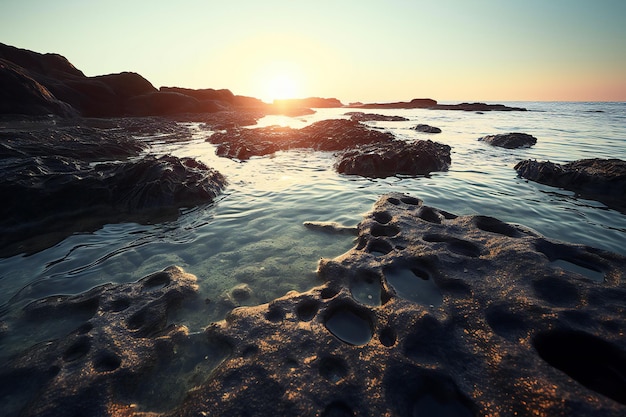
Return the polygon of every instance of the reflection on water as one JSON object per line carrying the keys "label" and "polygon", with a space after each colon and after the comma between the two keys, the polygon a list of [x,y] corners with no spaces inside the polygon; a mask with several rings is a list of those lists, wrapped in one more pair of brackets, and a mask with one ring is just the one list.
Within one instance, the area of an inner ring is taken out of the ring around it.
{"label": "reflection on water", "polygon": [[[5,315],[33,300],[53,294],[75,294],[104,283],[133,281],[154,271],[175,264],[196,275],[200,286],[200,303],[190,305],[175,317],[194,330],[223,317],[234,306],[267,302],[292,290],[302,291],[320,284],[314,272],[320,257],[334,257],[353,247],[353,236],[331,235],[303,228],[304,221],[334,221],[350,226],[356,225],[381,194],[393,191],[405,192],[420,198],[427,204],[458,214],[481,214],[528,226],[549,237],[626,253],[626,221],[623,215],[594,202],[578,199],[573,193],[519,179],[512,167],[520,160],[530,158],[562,162],[591,157],[626,159],[626,104],[511,103],[537,111],[477,113],[418,109],[406,110],[375,110],[371,112],[409,117],[409,122],[367,122],[372,126],[390,131],[403,140],[430,139],[452,146],[452,165],[449,171],[418,178],[396,177],[376,180],[338,175],[333,170],[333,154],[303,150],[290,151],[241,163],[215,156],[214,146],[203,140],[211,133],[191,124],[194,134],[188,142],[155,144],[150,151],[198,158],[227,176],[230,185],[216,203],[187,210],[175,221],[152,225],[124,224],[108,225],[93,233],[73,235],[54,247],[28,257],[18,256],[0,260],[0,314]],[[518,131],[538,137],[538,144],[528,149],[510,150],[494,148],[476,140],[482,135]],[[299,128],[318,120],[344,117],[345,109],[320,109],[316,114],[293,118],[270,116],[260,121],[259,126],[279,123]],[[417,132],[409,128],[419,122],[442,128],[443,133],[435,135]],[[246,283],[251,293],[243,300],[233,299],[230,289]]]}

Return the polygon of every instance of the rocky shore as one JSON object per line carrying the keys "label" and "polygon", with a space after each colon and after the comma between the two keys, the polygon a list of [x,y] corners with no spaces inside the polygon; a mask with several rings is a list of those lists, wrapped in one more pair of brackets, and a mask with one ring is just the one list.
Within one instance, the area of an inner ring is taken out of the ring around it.
{"label": "rocky shore", "polygon": [[131,284],[101,286],[78,296],[50,298],[34,302],[4,326],[5,332],[43,317],[50,320],[62,316],[77,324],[66,336],[34,347],[9,361],[0,372],[0,393],[9,415],[37,416],[54,415],[59,408],[70,414],[160,416],[231,415],[447,415],[464,416],[485,415],[622,416],[625,409],[626,346],[620,330],[626,326],[624,310],[626,257],[596,249],[547,239],[527,229],[484,216],[460,216],[423,205],[418,198],[401,194],[384,195],[358,225],[358,245],[339,258],[320,260],[318,274],[325,284],[304,293],[292,292],[265,305],[237,308],[224,321],[209,325],[203,333],[190,334],[183,327],[168,324],[167,315],[182,302],[191,302],[195,296],[195,278],[175,266]]}

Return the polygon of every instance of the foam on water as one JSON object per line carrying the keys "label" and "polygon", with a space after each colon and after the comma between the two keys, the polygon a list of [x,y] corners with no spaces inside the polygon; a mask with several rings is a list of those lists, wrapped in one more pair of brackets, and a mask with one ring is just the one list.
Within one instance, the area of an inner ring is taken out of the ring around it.
{"label": "foam on water", "polygon": [[[267,302],[292,290],[302,291],[320,284],[314,272],[320,257],[336,257],[351,248],[355,238],[344,234],[332,235],[303,228],[304,221],[333,221],[354,227],[382,194],[394,191],[408,193],[423,200],[427,204],[459,215],[480,214],[527,226],[549,237],[626,253],[626,217],[598,202],[580,199],[574,193],[519,179],[512,167],[520,160],[531,158],[562,163],[590,157],[626,159],[626,103],[509,103],[533,110],[528,112],[491,112],[483,113],[419,109],[405,110],[367,110],[376,113],[409,117],[409,122],[368,122],[370,126],[391,131],[400,139],[432,139],[452,146],[452,165],[449,171],[419,178],[397,177],[376,180],[336,174],[333,169],[334,158],[331,153],[294,150],[242,163],[214,156],[215,147],[204,140],[210,133],[197,125],[190,125],[194,132],[192,139],[187,142],[154,144],[150,152],[196,157],[226,175],[230,185],[216,203],[184,210],[176,221],[154,225],[120,224],[108,225],[93,233],[76,234],[51,248],[28,257],[16,256],[0,260],[0,316],[10,314],[33,300],[55,294],[74,294],[108,282],[130,282],[175,263],[198,277],[202,302],[189,306],[174,317],[194,330],[222,318],[233,306]],[[476,140],[481,136],[512,131],[528,133],[539,139],[533,148],[512,150],[495,148]],[[281,124],[299,128],[318,120],[344,117],[345,109],[320,109],[316,114],[294,118],[267,116],[258,126]],[[228,291],[239,284],[247,284],[252,291],[246,300],[234,300]],[[444,133],[433,135],[410,130],[418,122],[440,127]]]}

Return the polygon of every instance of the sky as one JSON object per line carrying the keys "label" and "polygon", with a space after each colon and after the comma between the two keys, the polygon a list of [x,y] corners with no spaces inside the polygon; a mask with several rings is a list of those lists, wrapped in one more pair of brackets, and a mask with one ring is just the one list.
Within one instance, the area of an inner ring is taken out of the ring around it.
{"label": "sky", "polygon": [[228,88],[235,94],[251,96],[270,102],[275,98],[319,96],[339,98],[343,103],[398,101],[429,97],[441,102],[476,101],[626,101],[626,0],[357,0],[262,1],[242,0],[178,0],[174,1],[138,0],[0,0],[0,42],[42,53],[60,53],[88,76],[132,71],[141,74],[154,85],[193,88]]}

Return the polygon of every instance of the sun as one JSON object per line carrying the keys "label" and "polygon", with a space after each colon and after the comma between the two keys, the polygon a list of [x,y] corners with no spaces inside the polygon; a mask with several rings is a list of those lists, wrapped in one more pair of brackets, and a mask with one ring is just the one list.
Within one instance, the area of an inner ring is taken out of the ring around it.
{"label": "sun", "polygon": [[257,80],[258,84],[258,88],[264,101],[271,103],[275,100],[289,99],[294,98],[301,98],[303,86],[303,81],[302,72],[298,66],[291,62],[277,61],[273,61],[268,63],[260,69]]}

